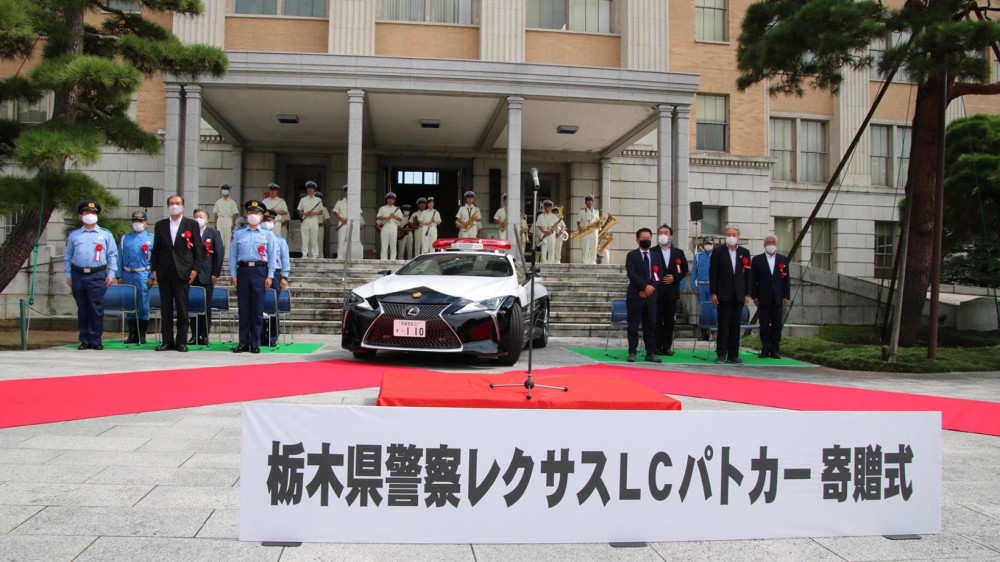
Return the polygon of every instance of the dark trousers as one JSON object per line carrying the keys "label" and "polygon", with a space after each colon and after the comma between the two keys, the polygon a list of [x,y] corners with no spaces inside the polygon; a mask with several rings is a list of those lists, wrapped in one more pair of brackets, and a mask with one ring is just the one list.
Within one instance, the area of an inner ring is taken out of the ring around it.
{"label": "dark trousers", "polygon": [[207,341],[209,336],[210,331],[212,311],[211,306],[214,287],[211,283],[204,284],[196,279],[192,286],[200,286],[205,288],[207,305],[205,315],[196,318],[197,328],[195,331],[200,339]]}
{"label": "dark trousers", "polygon": [[102,345],[103,324],[104,320],[103,302],[106,291],[105,281],[107,274],[106,270],[97,272],[87,273],[71,272],[72,285],[71,289],[78,308],[78,317],[79,339],[81,344],[90,345]]}
{"label": "dark trousers", "polygon": [[675,324],[675,317],[678,299],[662,294],[657,299],[656,341],[658,349],[666,351],[672,347]]}
{"label": "dark trousers", "polygon": [[[188,314],[189,291],[190,286],[186,279],[179,278],[173,264],[169,264],[164,275],[157,274],[157,282],[160,288],[161,300],[162,341],[164,345],[170,346],[178,344],[186,344],[189,323]],[[174,332],[175,313],[177,327],[175,339]]]}
{"label": "dark trousers", "polygon": [[740,322],[744,306],[742,301],[720,301],[718,308],[718,327],[717,352],[720,357],[726,357],[730,359],[738,358],[739,354],[740,330]]}
{"label": "dark trousers", "polygon": [[239,346],[259,347],[263,316],[264,285],[267,278],[267,267],[260,267],[238,266],[237,271],[237,296],[239,315]]}
{"label": "dark trousers", "polygon": [[634,353],[638,350],[639,331],[640,323],[642,327],[643,339],[647,354],[656,354],[656,341],[655,337],[656,329],[657,297],[655,292],[653,295],[647,298],[643,298],[637,295],[630,295],[626,296],[628,349],[629,353]]}
{"label": "dark trousers", "polygon": [[783,317],[783,306],[779,304],[778,305],[764,306],[758,306],[758,314],[760,326],[760,336],[762,344],[761,353],[778,353],[780,346]]}

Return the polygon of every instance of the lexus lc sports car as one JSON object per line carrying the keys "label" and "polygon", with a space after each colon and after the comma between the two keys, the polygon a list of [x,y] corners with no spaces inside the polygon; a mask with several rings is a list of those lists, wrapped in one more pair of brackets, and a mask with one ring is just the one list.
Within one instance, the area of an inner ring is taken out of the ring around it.
{"label": "lexus lc sports car", "polygon": [[435,251],[412,259],[395,272],[354,289],[345,299],[342,334],[342,347],[353,352],[356,358],[371,357],[379,350],[462,353],[485,358],[494,358],[501,364],[512,365],[517,361],[528,337],[533,338],[533,347],[545,347],[549,334],[549,294],[536,278],[534,285],[533,320],[528,321],[531,290],[530,278],[522,263],[509,253],[511,243],[501,240],[477,239],[440,239],[434,243]]}

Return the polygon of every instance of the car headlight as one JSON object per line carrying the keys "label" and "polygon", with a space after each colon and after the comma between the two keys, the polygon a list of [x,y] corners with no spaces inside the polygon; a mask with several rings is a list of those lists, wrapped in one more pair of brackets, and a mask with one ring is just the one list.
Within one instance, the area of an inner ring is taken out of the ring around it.
{"label": "car headlight", "polygon": [[454,314],[459,314],[477,312],[493,311],[497,310],[507,297],[498,297],[496,298],[488,299],[470,303],[459,310]]}
{"label": "car headlight", "polygon": [[345,299],[344,309],[356,308],[368,310],[373,310],[370,304],[363,297],[352,291]]}

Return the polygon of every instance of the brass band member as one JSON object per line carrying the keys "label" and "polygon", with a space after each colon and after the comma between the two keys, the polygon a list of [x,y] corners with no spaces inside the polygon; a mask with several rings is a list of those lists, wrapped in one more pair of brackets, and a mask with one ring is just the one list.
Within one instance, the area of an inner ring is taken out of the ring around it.
{"label": "brass band member", "polygon": [[475,196],[474,191],[468,191],[464,193],[465,201],[465,205],[460,207],[456,215],[456,223],[459,238],[476,238],[481,227],[482,222],[480,209],[474,204]]}
{"label": "brass band member", "polygon": [[596,264],[597,256],[597,248],[599,235],[600,213],[598,209],[594,208],[594,195],[588,194],[585,198],[585,207],[580,210],[577,225],[578,231],[587,228],[593,229],[579,237],[582,251],[582,264]]}

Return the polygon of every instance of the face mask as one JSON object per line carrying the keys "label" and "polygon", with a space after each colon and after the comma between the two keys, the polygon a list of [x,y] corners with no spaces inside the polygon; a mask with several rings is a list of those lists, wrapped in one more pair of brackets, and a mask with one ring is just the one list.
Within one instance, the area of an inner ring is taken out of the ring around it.
{"label": "face mask", "polygon": [[649,249],[651,246],[651,240],[640,240],[639,243],[640,248],[645,249]]}
{"label": "face mask", "polygon": [[738,242],[738,238],[736,237],[726,237],[725,239],[726,243],[728,246],[733,247],[737,246]]}
{"label": "face mask", "polygon": [[765,246],[765,252],[769,255],[773,255],[776,253],[777,247],[774,245],[767,245],[769,246]]}
{"label": "face mask", "polygon": [[139,233],[143,232],[145,230],[145,226],[144,223],[138,222],[133,222],[132,224],[132,228],[134,232]]}
{"label": "face mask", "polygon": [[230,194],[230,190],[221,190],[221,195],[226,196],[227,196]]}
{"label": "face mask", "polygon": [[168,211],[171,216],[177,216],[183,214],[183,207],[180,205],[168,205]]}
{"label": "face mask", "polygon": [[206,219],[201,217],[197,217],[195,220],[199,225],[200,228],[205,228],[207,223]]}
{"label": "face mask", "polygon": [[711,253],[713,250],[714,246],[711,244],[706,244],[702,247],[704,247],[704,251],[707,253]]}
{"label": "face mask", "polygon": [[84,224],[89,225],[93,225],[97,223],[98,219],[97,215],[93,214],[85,214],[81,216],[81,220]]}
{"label": "face mask", "polygon": [[248,214],[247,221],[250,225],[255,226],[260,225],[262,217],[258,214]]}
{"label": "face mask", "polygon": [[659,245],[665,245],[669,244],[671,240],[670,236],[666,235],[659,235],[657,240],[658,240]]}
{"label": "face mask", "polygon": [[267,221],[260,224],[260,227],[265,230],[273,230],[274,225],[273,221]]}

